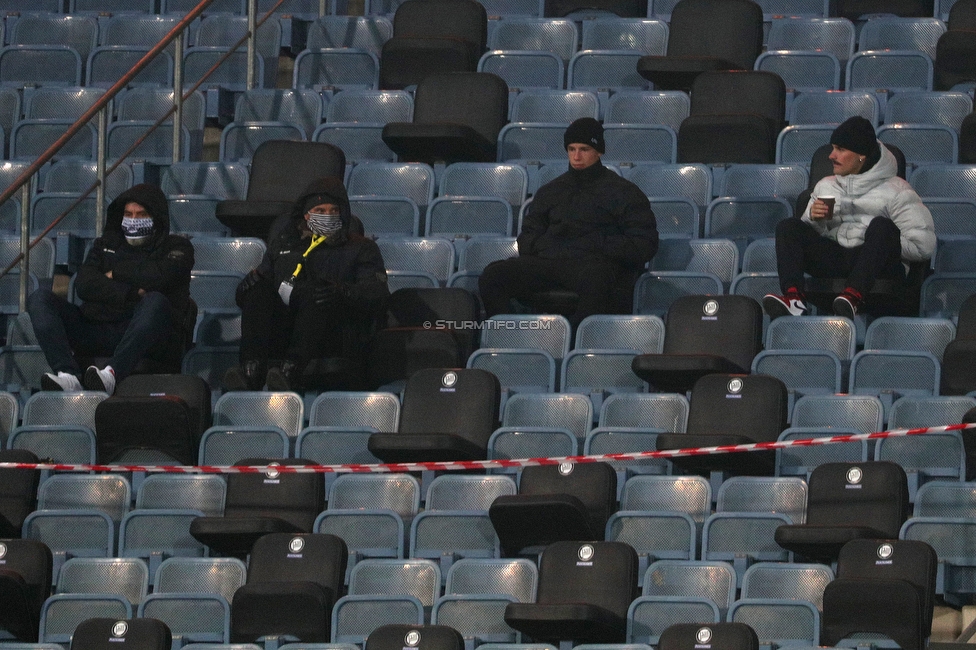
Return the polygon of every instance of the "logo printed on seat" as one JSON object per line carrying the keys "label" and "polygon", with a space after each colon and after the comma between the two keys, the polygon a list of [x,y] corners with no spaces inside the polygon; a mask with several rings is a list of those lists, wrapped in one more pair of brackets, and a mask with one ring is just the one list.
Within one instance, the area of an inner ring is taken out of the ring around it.
{"label": "logo printed on seat", "polygon": [[697,631],[696,635],[696,639],[699,644],[708,644],[712,637],[712,631],[706,627],[702,627]]}
{"label": "logo printed on seat", "polygon": [[715,300],[709,300],[704,303],[702,308],[704,314],[708,316],[712,316],[716,315],[719,310],[719,303]]}
{"label": "logo printed on seat", "polygon": [[740,393],[742,390],[744,385],[742,379],[738,378],[732,378],[728,383],[727,388],[730,393],[735,394]]}
{"label": "logo printed on seat", "polygon": [[878,547],[877,552],[878,557],[883,560],[887,560],[891,558],[894,550],[892,545],[889,543],[883,543]]}
{"label": "logo printed on seat", "polygon": [[570,462],[564,462],[559,464],[558,468],[558,472],[563,476],[567,476],[572,473],[574,468],[574,464]]}
{"label": "logo printed on seat", "polygon": [[296,537],[289,541],[289,550],[293,553],[297,553],[301,552],[305,544],[304,539],[300,537]]}
{"label": "logo printed on seat", "polygon": [[849,484],[859,484],[863,478],[863,474],[862,470],[858,467],[853,467],[848,470],[846,477]]}
{"label": "logo printed on seat", "polygon": [[127,633],[128,627],[127,623],[124,621],[118,621],[113,625],[112,630],[112,635],[115,637],[123,637]]}
{"label": "logo printed on seat", "polygon": [[415,647],[419,645],[421,638],[420,632],[416,630],[410,630],[406,635],[404,639],[405,645],[409,647]]}
{"label": "logo printed on seat", "polygon": [[448,388],[453,387],[457,383],[458,377],[456,373],[452,371],[445,373],[442,377],[442,385]]}
{"label": "logo printed on seat", "polygon": [[271,479],[275,479],[279,477],[280,473],[275,467],[279,463],[270,463],[265,472],[267,477]]}
{"label": "logo printed on seat", "polygon": [[581,561],[587,562],[591,561],[595,553],[595,550],[593,546],[589,544],[585,544],[579,548],[578,552],[578,556]]}
{"label": "logo printed on seat", "polygon": [[0,543],[0,559],[4,558],[7,552],[7,545],[3,543]]}

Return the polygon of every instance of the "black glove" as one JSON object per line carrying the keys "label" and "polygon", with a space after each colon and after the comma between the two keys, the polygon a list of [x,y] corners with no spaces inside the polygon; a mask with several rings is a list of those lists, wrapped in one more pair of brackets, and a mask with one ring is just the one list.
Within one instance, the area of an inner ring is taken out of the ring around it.
{"label": "black glove", "polygon": [[248,272],[238,285],[235,294],[235,301],[239,307],[242,307],[242,301],[245,294],[253,288],[256,284],[262,280],[264,276],[255,268]]}
{"label": "black glove", "polygon": [[349,293],[348,286],[331,280],[322,280],[317,283],[312,292],[314,302],[318,305],[333,305],[348,297]]}

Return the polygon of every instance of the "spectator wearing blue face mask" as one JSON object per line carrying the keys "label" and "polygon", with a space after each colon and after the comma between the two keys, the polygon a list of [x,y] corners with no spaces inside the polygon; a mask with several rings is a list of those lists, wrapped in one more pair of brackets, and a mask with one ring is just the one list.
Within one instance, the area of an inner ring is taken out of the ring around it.
{"label": "spectator wearing blue face mask", "polygon": [[[27,309],[38,341],[53,372],[44,374],[40,382],[45,390],[98,390],[113,394],[116,383],[130,374],[144,357],[165,353],[190,306],[189,281],[194,262],[193,246],[187,238],[171,234],[168,207],[165,195],[156,186],[141,184],[124,191],[108,206],[103,235],[95,240],[75,280],[75,290],[82,303],[79,307],[48,289],[40,289],[28,296]],[[75,356],[110,357],[110,362],[101,369],[93,365],[82,371]]]}
{"label": "spectator wearing blue face mask", "polygon": [[271,390],[295,390],[330,375],[343,382],[331,388],[357,388],[363,372],[362,355],[364,346],[389,296],[384,260],[376,243],[355,231],[346,190],[339,177],[314,180],[293,205],[291,214],[279,218],[271,227],[266,254],[258,267],[249,272],[237,288],[236,303],[242,308],[240,365],[230,368],[223,379],[227,390],[259,390],[266,385]]}

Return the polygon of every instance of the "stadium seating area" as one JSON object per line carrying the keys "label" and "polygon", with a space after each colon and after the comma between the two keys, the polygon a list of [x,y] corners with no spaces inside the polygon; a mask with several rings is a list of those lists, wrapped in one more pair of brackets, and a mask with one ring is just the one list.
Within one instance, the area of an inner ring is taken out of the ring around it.
{"label": "stadium seating area", "polygon": [[[757,39],[732,37],[733,21],[713,19],[721,0],[423,0],[430,10],[396,0],[285,0],[257,31],[251,84],[246,51],[229,52],[248,29],[246,0],[216,0],[187,30],[180,64],[171,45],[109,103],[106,149],[109,162],[127,155],[106,180],[105,203],[136,182],[158,183],[169,198],[174,229],[192,238],[197,258],[190,289],[200,311],[181,372],[206,381],[188,445],[109,452],[97,412],[106,394],[40,392],[40,376],[48,369],[19,300],[19,272],[0,277],[5,343],[0,349],[0,462],[196,464],[302,466],[443,458],[443,448],[488,460],[615,454],[700,445],[779,441],[957,424],[976,406],[973,348],[976,337],[976,78],[974,1],[764,0],[745,17]],[[0,469],[0,650],[101,649],[128,633],[140,650],[569,650],[663,650],[897,646],[912,650],[960,636],[976,596],[976,437],[968,430],[813,446],[798,444],[736,460],[647,459],[458,472],[200,474]],[[570,122],[588,115],[605,123],[608,167],[642,187],[656,214],[662,246],[635,286],[631,314],[590,316],[574,332],[559,314],[512,313],[467,330],[429,333],[438,354],[419,344],[409,363],[498,378],[497,400],[435,402],[389,364],[370,369],[371,391],[224,392],[220,378],[237,359],[241,323],[233,288],[262,257],[266,243],[218,220],[218,202],[248,200],[258,146],[273,140],[326,143],[342,148],[352,209],[379,246],[403,305],[416,298],[443,319],[480,321],[476,281],[487,263],[517,254],[515,238],[535,190],[568,169],[561,135]],[[904,153],[907,177],[933,214],[939,246],[919,284],[918,307],[845,319],[824,313],[798,319],[756,319],[743,344],[694,329],[709,301],[755,299],[778,289],[772,233],[817,179],[815,155],[836,125],[855,114],[872,121],[881,140]],[[5,188],[196,5],[194,0],[0,0],[0,189]],[[0,205],[0,262],[20,252],[22,209],[35,236],[79,199],[97,177],[98,137],[92,121],[58,152],[28,189]],[[64,276],[96,233],[95,195],[82,199],[30,255],[28,291]],[[652,360],[689,353],[722,357],[705,383],[661,375]],[[171,119],[142,143],[139,135],[172,106],[175,77],[188,89],[211,66],[215,75],[184,100],[176,154]],[[470,107],[435,80],[458,70],[491,83]],[[467,118],[470,134],[441,148],[417,135]],[[734,398],[743,390],[767,391],[760,411]],[[162,391],[149,380],[129,396]],[[437,433],[436,454],[422,436]],[[276,3],[258,0],[258,17]],[[714,59],[707,71],[686,64]]]}

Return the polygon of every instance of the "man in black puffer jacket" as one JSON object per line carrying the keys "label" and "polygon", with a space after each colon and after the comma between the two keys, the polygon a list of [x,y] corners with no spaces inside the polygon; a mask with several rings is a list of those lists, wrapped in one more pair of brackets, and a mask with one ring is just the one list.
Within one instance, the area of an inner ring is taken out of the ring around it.
{"label": "man in black puffer jacket", "polygon": [[[363,346],[378,316],[383,313],[389,293],[385,265],[376,243],[354,231],[348,196],[340,178],[329,177],[313,181],[296,201],[290,215],[280,218],[272,225],[266,253],[261,263],[244,278],[237,289],[236,300],[242,310],[240,366],[229,369],[225,376],[225,387],[230,390],[258,390],[266,384],[270,390],[297,390],[309,361],[326,358],[336,361],[331,369],[353,382]],[[282,362],[269,368],[269,361]]]}
{"label": "man in black puffer jacket", "polygon": [[536,293],[553,289],[575,291],[580,296],[577,308],[568,318],[574,329],[587,315],[619,311],[621,307],[615,304],[614,293],[631,292],[637,276],[657,251],[659,239],[654,216],[647,198],[637,186],[603,166],[601,159],[604,149],[603,127],[594,118],[581,118],[571,124],[563,136],[571,167],[568,171],[540,188],[529,205],[518,240],[519,257],[490,263],[483,271],[479,281],[479,290],[488,316],[511,312],[511,298],[526,302]]}
{"label": "man in black puffer jacket", "polygon": [[[75,279],[75,292],[83,302],[80,308],[47,289],[39,289],[28,297],[27,308],[38,341],[53,372],[42,376],[42,387],[46,390],[98,390],[113,394],[116,383],[130,374],[144,356],[160,353],[172,342],[176,328],[181,327],[190,304],[189,281],[194,262],[193,246],[186,238],[171,234],[167,199],[160,189],[143,183],[123,192],[109,205],[103,235],[95,240]],[[89,366],[82,377],[74,353],[86,356],[111,356],[110,363],[103,368]]]}

